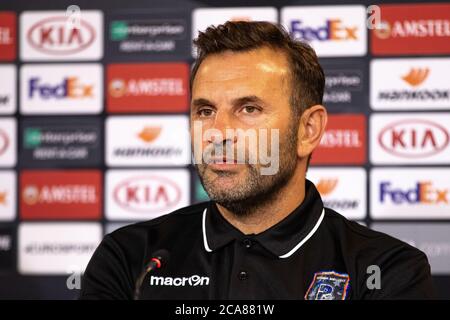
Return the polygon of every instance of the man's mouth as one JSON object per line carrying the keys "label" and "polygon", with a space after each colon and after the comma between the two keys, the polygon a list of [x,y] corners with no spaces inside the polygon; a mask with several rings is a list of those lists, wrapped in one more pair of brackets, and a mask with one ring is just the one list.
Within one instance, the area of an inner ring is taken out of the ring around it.
{"label": "man's mouth", "polygon": [[223,157],[217,158],[219,157],[215,157],[208,159],[207,164],[207,165],[211,170],[216,171],[235,171],[238,167],[238,161],[235,159]]}
{"label": "man's mouth", "polygon": [[211,157],[207,162],[207,164],[236,164],[238,163],[236,159],[223,157]]}

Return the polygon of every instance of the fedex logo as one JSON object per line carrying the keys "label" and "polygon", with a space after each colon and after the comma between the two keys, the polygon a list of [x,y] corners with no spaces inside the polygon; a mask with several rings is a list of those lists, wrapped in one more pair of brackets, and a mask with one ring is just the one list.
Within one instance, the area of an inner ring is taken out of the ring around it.
{"label": "fedex logo", "polygon": [[310,43],[319,57],[364,56],[367,51],[367,39],[366,16],[365,7],[361,5],[352,5],[320,6],[315,5],[313,6],[289,6],[281,8],[281,21],[283,25],[290,33],[293,38],[302,40]]}
{"label": "fedex logo", "polygon": [[344,25],[341,19],[327,19],[324,25],[316,28],[312,27],[305,26],[303,22],[299,20],[295,20],[291,21],[291,27],[290,25],[291,35],[295,38],[299,38],[306,41],[310,42],[315,40],[322,41],[330,40],[334,41],[351,40],[358,40],[357,34],[358,26],[351,26],[351,27]]}
{"label": "fedex logo", "polygon": [[43,82],[40,77],[32,77],[29,81],[29,87],[28,94],[29,98],[33,98],[36,95],[38,95],[44,99],[57,98],[55,99],[72,98],[88,98],[93,97],[93,85],[89,84],[83,84],[78,77],[69,77],[63,78],[62,82],[53,85]]}
{"label": "fedex logo", "polygon": [[20,73],[20,110],[22,114],[95,114],[101,112],[103,105],[103,72],[101,64],[81,63],[75,64],[26,64],[21,66]]}
{"label": "fedex logo", "polygon": [[401,204],[405,203],[414,204],[418,203],[429,204],[436,204],[443,203],[448,204],[448,189],[441,189],[434,187],[432,182],[427,181],[425,182],[417,182],[414,187],[407,189],[396,188],[392,187],[391,182],[382,182],[380,185],[380,202],[384,202],[389,200],[396,204]]}
{"label": "fedex logo", "polygon": [[450,169],[446,168],[437,168],[397,167],[395,168],[375,168],[371,170],[370,183],[370,215],[374,219],[450,219],[450,195],[449,197],[450,184],[449,179]]}

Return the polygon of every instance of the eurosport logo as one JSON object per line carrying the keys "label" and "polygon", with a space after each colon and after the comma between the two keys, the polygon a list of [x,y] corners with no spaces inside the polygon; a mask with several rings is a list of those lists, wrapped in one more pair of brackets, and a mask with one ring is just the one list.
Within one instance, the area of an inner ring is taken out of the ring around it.
{"label": "eurosport logo", "polygon": [[367,146],[366,135],[366,119],[364,114],[329,114],[327,127],[319,145],[314,152],[311,159],[311,164],[363,164],[366,160],[366,150]]}
{"label": "eurosport logo", "polygon": [[371,216],[375,219],[446,219],[450,218],[450,182],[448,178],[450,174],[450,169],[446,168],[376,168],[371,171]]}
{"label": "eurosport logo", "polygon": [[311,180],[315,185],[321,196],[325,207],[331,208],[348,218],[353,220],[364,219],[366,215],[366,171],[362,168],[324,168],[310,167],[307,173],[307,179]]}
{"label": "eurosport logo", "polygon": [[107,67],[107,104],[108,112],[124,113],[129,112],[184,112],[188,110],[189,72],[188,64],[182,63],[153,63],[135,64],[112,64]]}
{"label": "eurosport logo", "polygon": [[281,11],[281,19],[282,23],[294,38],[308,42],[315,50],[319,57],[362,56],[366,54],[367,48],[366,11],[365,6],[360,5],[350,5],[346,6],[306,6],[284,7]]}
{"label": "eurosport logo", "polygon": [[17,152],[17,123],[15,118],[1,118],[0,121],[0,168],[5,167],[11,167],[15,166],[16,162]]}
{"label": "eurosport logo", "polygon": [[103,15],[101,11],[93,10],[84,10],[79,15],[75,17],[67,15],[65,11],[27,11],[22,13],[20,17],[20,53],[21,59],[26,61],[61,60],[71,61],[99,60],[103,55]]}
{"label": "eurosport logo", "polygon": [[0,221],[14,221],[16,214],[16,201],[16,175],[14,171],[0,171]]}
{"label": "eurosport logo", "polygon": [[20,179],[20,217],[23,219],[57,219],[61,220],[76,219],[99,219],[102,212],[102,173],[98,170],[28,170],[21,172]]}
{"label": "eurosport logo", "polygon": [[0,65],[0,74],[2,75],[0,78],[0,114],[13,114],[16,110],[16,66],[12,65]]}
{"label": "eurosport logo", "polygon": [[100,112],[103,107],[103,83],[102,66],[98,64],[37,64],[35,65],[24,65],[21,69],[21,113],[26,114],[95,114]]}
{"label": "eurosport logo", "polygon": [[16,33],[16,13],[11,11],[4,11],[0,13],[0,61],[12,61],[16,59],[17,36]]}
{"label": "eurosport logo", "polygon": [[[224,23],[227,21],[259,21],[278,22],[278,13],[276,8],[272,7],[230,7],[226,8],[202,8],[194,9],[192,15],[192,39],[197,38],[200,31],[205,31],[209,26],[214,25],[216,26]],[[193,57],[196,57],[195,47],[192,47],[192,53]]]}
{"label": "eurosport logo", "polygon": [[190,176],[187,169],[175,169],[155,170],[150,169],[148,170],[110,170],[106,172],[106,207],[105,213],[108,220],[149,220],[168,213],[190,204]]}
{"label": "eurosport logo", "polygon": [[411,110],[450,109],[450,85],[447,79],[450,68],[450,59],[444,58],[420,59],[377,59],[371,61],[371,69],[370,73],[371,77],[371,87],[370,91],[372,108],[376,110]]}
{"label": "eurosport logo", "polygon": [[372,53],[376,55],[433,54],[446,54],[450,53],[450,5],[445,3],[425,4],[410,4],[391,5],[393,4],[380,5],[381,21],[372,31],[371,42]]}
{"label": "eurosport logo", "polygon": [[20,274],[29,275],[39,274],[52,275],[64,275],[76,265],[79,269],[78,271],[83,272],[91,257],[103,237],[101,224],[97,223],[55,223],[20,223],[18,230],[18,269]]}
{"label": "eurosport logo", "polygon": [[176,287],[183,286],[181,287],[188,286],[192,287],[201,286],[208,286],[210,278],[205,276],[193,275],[188,277],[173,277],[151,276],[150,279],[150,286],[172,286]]}
{"label": "eurosport logo", "polygon": [[184,166],[190,163],[189,121],[187,116],[181,115],[177,116],[129,116],[109,117],[106,121],[106,161],[109,166]]}
{"label": "eurosport logo", "polygon": [[375,114],[371,115],[371,143],[370,158],[372,163],[377,164],[446,164],[450,163],[450,136],[448,124],[450,123],[450,115],[435,113],[405,113],[401,114]]}

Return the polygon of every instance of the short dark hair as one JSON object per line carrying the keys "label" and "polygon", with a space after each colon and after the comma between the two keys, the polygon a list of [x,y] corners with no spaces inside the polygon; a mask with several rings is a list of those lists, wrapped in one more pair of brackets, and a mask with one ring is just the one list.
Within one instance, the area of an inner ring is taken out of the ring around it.
{"label": "short dark hair", "polygon": [[292,91],[290,102],[295,116],[301,115],[303,111],[312,106],[318,104],[322,104],[323,95],[325,83],[325,78],[323,70],[318,61],[316,53],[308,44],[291,38],[289,34],[281,25],[263,21],[256,21],[252,22],[242,21],[229,21],[221,25],[208,27],[204,32],[199,32],[198,38],[193,41],[197,49],[197,58],[192,69],[190,81],[190,87],[192,90],[192,85],[197,72],[202,62],[208,55],[221,53],[226,51],[239,52],[243,52],[263,47],[268,47],[280,50],[287,55],[291,69],[291,85]]}

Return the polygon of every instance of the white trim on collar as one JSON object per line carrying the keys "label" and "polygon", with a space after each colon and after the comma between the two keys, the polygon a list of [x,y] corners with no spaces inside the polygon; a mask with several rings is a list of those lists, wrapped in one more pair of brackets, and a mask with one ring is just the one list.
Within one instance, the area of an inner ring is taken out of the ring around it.
{"label": "white trim on collar", "polygon": [[[312,230],[291,250],[287,253],[278,257],[283,259],[289,257],[295,253],[300,247],[310,239],[317,230],[323,220],[325,212],[323,208],[321,215]],[[209,247],[206,234],[206,218],[207,208],[205,208],[203,212],[202,223],[203,239],[205,250],[208,252],[212,252],[212,249]]]}
{"label": "white trim on collar", "polygon": [[212,250],[209,246],[207,241],[206,232],[206,216],[207,208],[205,208],[203,212],[202,222],[203,238],[204,246],[206,251],[208,252],[212,252]]}
{"label": "white trim on collar", "polygon": [[294,248],[287,253],[281,256],[278,257],[280,258],[287,258],[291,256],[294,253],[305,243],[310,239],[319,227],[324,217],[325,211],[324,213],[324,209],[323,208],[321,215],[313,228],[307,235],[307,236],[300,241]]}

